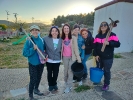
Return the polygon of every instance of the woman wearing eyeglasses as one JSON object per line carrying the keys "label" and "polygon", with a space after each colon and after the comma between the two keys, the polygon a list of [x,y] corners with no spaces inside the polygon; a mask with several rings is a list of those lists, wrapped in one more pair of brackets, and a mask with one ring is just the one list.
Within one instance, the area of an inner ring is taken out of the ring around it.
{"label": "woman wearing eyeglasses", "polygon": [[78,46],[77,39],[76,37],[71,35],[71,33],[70,26],[67,24],[65,24],[62,29],[62,41],[63,39],[62,44],[62,54],[63,58],[64,70],[64,79],[66,86],[66,90],[65,88],[64,93],[69,93],[72,87],[72,80],[73,74],[71,68],[72,64],[77,60],[80,64],[81,63],[81,59],[79,55]]}
{"label": "woman wearing eyeglasses", "polygon": [[[110,30],[109,26],[107,22],[102,22],[100,25],[98,32],[98,33],[95,38],[94,41],[94,48],[93,55],[95,56],[96,60],[96,61],[100,63],[100,68],[103,68],[104,72],[104,84],[102,88],[103,91],[104,89],[104,91],[109,89],[110,80],[111,78],[111,74],[110,70],[112,66],[113,62],[114,48],[116,47],[120,47],[120,43],[118,38],[115,33],[111,32],[110,36],[109,37],[108,41],[105,41],[106,36],[108,32],[109,30],[110,32]],[[101,50],[103,44],[106,45],[104,52],[101,51]]]}
{"label": "woman wearing eyeglasses", "polygon": [[49,90],[51,93],[56,93],[58,89],[57,82],[58,75],[59,71],[59,68],[61,60],[61,55],[62,43],[62,39],[60,37],[60,32],[57,26],[53,26],[53,28],[52,26],[49,32],[49,35],[46,37],[44,37],[44,43],[46,46],[46,53],[48,54],[48,58],[46,63],[47,69],[47,78],[48,82]]}

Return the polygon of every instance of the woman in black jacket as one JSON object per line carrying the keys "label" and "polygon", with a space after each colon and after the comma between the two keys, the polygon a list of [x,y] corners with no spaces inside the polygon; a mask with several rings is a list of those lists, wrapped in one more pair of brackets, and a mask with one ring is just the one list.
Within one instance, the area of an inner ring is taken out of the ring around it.
{"label": "woman in black jacket", "polygon": [[91,34],[92,33],[88,32],[88,30],[84,28],[81,30],[81,34],[84,39],[85,45],[86,46],[82,46],[82,49],[85,49],[85,55],[83,60],[82,61],[82,62],[84,66],[84,72],[83,79],[86,79],[88,74],[87,65],[86,67],[86,62],[91,55],[93,47],[93,43],[94,39]]}
{"label": "woman in black jacket", "polygon": [[[104,72],[104,84],[102,88],[102,90],[108,90],[109,88],[110,81],[111,77],[111,73],[110,70],[112,66],[113,62],[114,48],[116,47],[120,47],[120,43],[118,39],[118,38],[115,33],[111,32],[110,36],[109,37],[108,41],[105,41],[106,36],[108,32],[109,30],[110,32],[110,30],[109,26],[107,22],[102,22],[100,25],[98,33],[95,38],[94,41],[94,49],[93,54],[95,57],[97,62],[100,62],[100,68],[103,68]],[[104,52],[101,51],[102,46],[104,45],[102,44],[106,45]]]}

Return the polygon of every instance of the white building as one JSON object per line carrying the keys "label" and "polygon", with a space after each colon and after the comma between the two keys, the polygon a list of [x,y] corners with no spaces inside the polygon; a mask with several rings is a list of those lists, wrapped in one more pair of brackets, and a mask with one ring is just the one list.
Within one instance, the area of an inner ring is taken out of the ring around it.
{"label": "white building", "polygon": [[117,24],[117,27],[113,28],[112,32],[116,33],[116,34],[118,37],[121,44],[121,46],[119,48],[115,49],[115,53],[127,52],[131,52],[133,49],[133,0],[114,0],[110,2],[100,6],[96,8],[95,9],[95,14],[93,32],[93,36],[95,37],[96,35],[101,22],[105,21],[109,23],[112,22],[109,19],[110,16],[113,20],[118,20],[121,22]]}

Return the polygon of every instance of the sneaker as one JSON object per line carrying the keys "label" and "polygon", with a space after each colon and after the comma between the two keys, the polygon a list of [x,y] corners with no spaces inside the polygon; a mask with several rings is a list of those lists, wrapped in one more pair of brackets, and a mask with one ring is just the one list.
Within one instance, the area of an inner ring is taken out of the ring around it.
{"label": "sneaker", "polygon": [[53,85],[53,88],[56,92],[58,90],[58,86],[56,84],[54,87]]}
{"label": "sneaker", "polygon": [[74,83],[78,81],[76,80],[71,81]]}
{"label": "sneaker", "polygon": [[71,88],[67,87],[64,91],[64,93],[69,93],[72,88],[71,86]]}
{"label": "sneaker", "polygon": [[109,85],[104,84],[102,88],[103,91],[105,91],[109,90]]}
{"label": "sneaker", "polygon": [[50,92],[54,95],[58,93],[58,90],[53,90]]}
{"label": "sneaker", "polygon": [[41,96],[45,95],[39,91],[41,90],[38,89],[34,89],[34,94],[36,94],[40,96]]}
{"label": "sneaker", "polygon": [[80,82],[78,82],[79,87],[80,86],[83,85],[81,80]]}

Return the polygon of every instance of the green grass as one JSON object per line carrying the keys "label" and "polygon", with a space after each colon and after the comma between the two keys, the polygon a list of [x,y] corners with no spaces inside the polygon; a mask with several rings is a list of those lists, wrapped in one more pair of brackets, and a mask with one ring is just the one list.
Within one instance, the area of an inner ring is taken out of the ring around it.
{"label": "green grass", "polygon": [[119,54],[114,54],[114,58],[122,58],[122,56],[118,53]]}
{"label": "green grass", "polygon": [[19,44],[20,45],[11,45],[13,41],[15,41],[19,39],[20,38],[22,37],[15,37],[9,42],[1,42],[0,40],[0,69],[7,68],[26,68],[28,65],[27,60],[24,56],[23,58],[22,51],[24,44],[23,44],[25,41],[24,42]]}
{"label": "green grass", "polygon": [[74,89],[76,92],[80,92],[88,90],[89,90],[93,87],[91,87],[87,85],[84,85],[80,86]]}
{"label": "green grass", "polygon": [[27,59],[25,58],[21,55],[1,55],[0,60],[0,66],[1,70],[3,68],[23,68],[28,66]]}
{"label": "green grass", "polygon": [[130,52],[133,53],[133,50]]}

